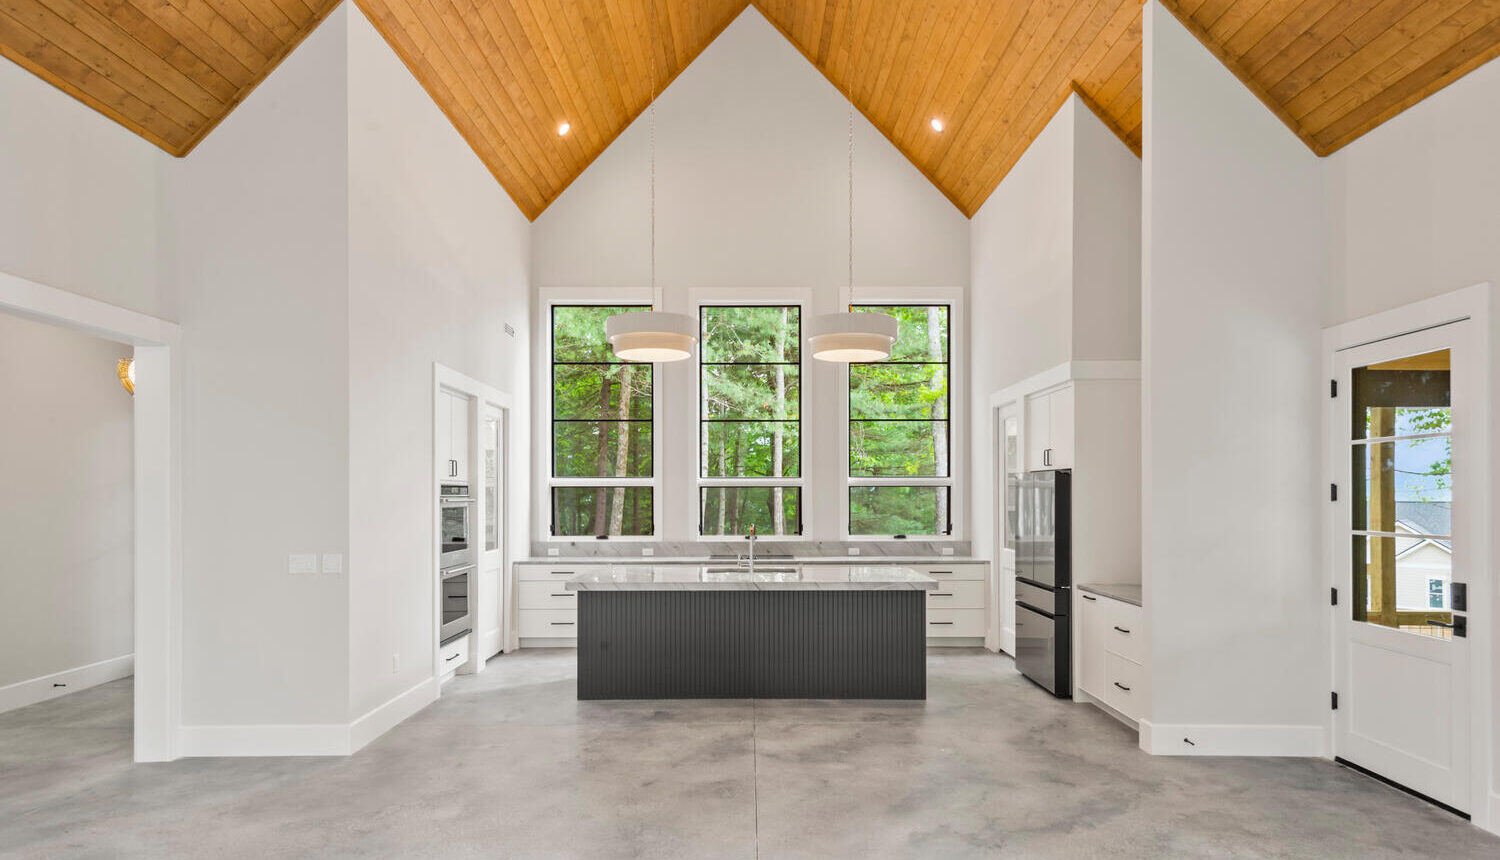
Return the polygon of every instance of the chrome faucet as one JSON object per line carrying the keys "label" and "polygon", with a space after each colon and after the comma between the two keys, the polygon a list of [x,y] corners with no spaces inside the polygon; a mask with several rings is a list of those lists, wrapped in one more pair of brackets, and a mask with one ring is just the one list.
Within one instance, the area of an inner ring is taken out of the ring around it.
{"label": "chrome faucet", "polygon": [[749,525],[747,537],[749,544],[748,567],[749,572],[753,575],[755,567],[755,549],[757,538],[756,526],[753,523]]}

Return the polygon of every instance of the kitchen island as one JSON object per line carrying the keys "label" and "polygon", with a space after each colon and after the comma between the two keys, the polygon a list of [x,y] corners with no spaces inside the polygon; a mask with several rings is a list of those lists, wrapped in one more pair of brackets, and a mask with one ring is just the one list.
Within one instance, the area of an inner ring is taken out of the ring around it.
{"label": "kitchen island", "polygon": [[925,699],[926,658],[925,597],[938,581],[905,567],[837,565],[768,567],[613,565],[571,576],[564,587],[578,593],[578,699],[720,698]]}

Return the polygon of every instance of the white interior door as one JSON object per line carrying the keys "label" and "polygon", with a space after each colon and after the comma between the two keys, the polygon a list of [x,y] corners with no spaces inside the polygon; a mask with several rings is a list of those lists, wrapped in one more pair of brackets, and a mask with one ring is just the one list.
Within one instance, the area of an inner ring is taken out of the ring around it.
{"label": "white interior door", "polygon": [[1470,448],[1483,420],[1474,409],[1467,321],[1344,350],[1336,355],[1332,451],[1337,498],[1331,536],[1336,590],[1334,744],[1338,757],[1462,812],[1470,810],[1470,656],[1467,591],[1477,511],[1470,501],[1476,483],[1485,479]]}
{"label": "white interior door", "polygon": [[480,507],[478,580],[479,588],[475,622],[479,635],[475,659],[482,661],[503,650],[503,620],[507,615],[507,596],[503,571],[504,565],[505,479],[504,445],[505,431],[503,410],[493,404],[483,403],[480,415],[479,466],[479,503]]}
{"label": "white interior door", "polygon": [[1013,478],[1018,479],[1023,471],[1019,408],[1017,404],[1010,404],[998,410],[999,442],[1000,449],[995,456],[999,465],[995,494],[995,509],[999,515],[996,533],[999,548],[996,554],[998,571],[996,579],[999,584],[995,598],[998,608],[1000,636],[999,648],[1006,653],[1015,655],[1015,602],[1016,556],[1015,546],[1018,509],[1018,497]]}

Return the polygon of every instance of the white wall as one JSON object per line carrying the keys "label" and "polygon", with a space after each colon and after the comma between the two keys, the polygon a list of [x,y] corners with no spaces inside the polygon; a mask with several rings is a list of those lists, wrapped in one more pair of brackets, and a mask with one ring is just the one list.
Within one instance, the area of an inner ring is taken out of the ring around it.
{"label": "white wall", "polygon": [[[802,290],[812,299],[804,318],[839,307],[848,278],[848,102],[752,7],[733,22],[657,100],[657,278],[669,309],[692,313],[692,290],[718,289],[745,299]],[[638,289],[649,285],[649,117],[643,114],[534,222],[532,283],[541,288]],[[876,129],[855,115],[855,283],[861,287],[966,288],[969,280],[969,229],[965,218]],[[804,463],[809,482],[805,504],[807,538],[837,538],[841,523],[843,429],[837,421],[804,421]],[[694,362],[662,366],[657,382],[665,394],[663,444],[666,451],[696,451]],[[663,538],[691,538],[696,521],[695,461],[678,457],[664,463]],[[804,404],[837,403],[843,389],[842,368],[810,361],[804,382]],[[957,402],[965,382],[954,388]]]}
{"label": "white wall", "polygon": [[[1151,677],[1149,720],[1158,730],[1142,736],[1157,751],[1319,753],[1326,716],[1328,671],[1320,533],[1320,304],[1325,270],[1323,177],[1317,159],[1155,0],[1146,10],[1143,317],[1143,566]],[[1197,748],[1184,746],[1182,736],[1197,736]]]}
{"label": "white wall", "polygon": [[[514,395],[512,451],[522,454],[511,470],[510,534],[520,556],[527,554],[529,537],[529,278],[530,224],[357,7],[348,6],[349,121],[349,369],[350,717],[360,716],[432,674],[433,618],[433,361]],[[400,672],[392,672],[394,654],[400,654]]]}
{"label": "white wall", "polygon": [[346,11],[336,11],[187,158],[171,163],[163,184],[165,256],[181,296],[182,370],[184,637],[182,718],[184,725],[343,723],[348,719],[348,588],[342,575],[288,575],[288,553],[348,553],[349,322]]}
{"label": "white wall", "polygon": [[115,361],[129,355],[129,348],[51,325],[0,313],[0,403],[6,404],[6,416],[0,423],[0,572],[0,687],[132,654],[133,546],[132,403],[116,378]]}
{"label": "white wall", "polygon": [[992,559],[995,536],[995,478],[998,453],[989,448],[993,421],[988,402],[992,393],[1071,360],[1135,360],[1140,356],[1140,160],[1075,96],[1068,99],[976,214],[971,223],[971,402],[972,474],[976,476],[972,497],[974,553]]}
{"label": "white wall", "polygon": [[0,271],[166,319],[175,319],[176,305],[159,267],[158,171],[172,160],[165,153],[15,64],[0,61],[0,218]]}

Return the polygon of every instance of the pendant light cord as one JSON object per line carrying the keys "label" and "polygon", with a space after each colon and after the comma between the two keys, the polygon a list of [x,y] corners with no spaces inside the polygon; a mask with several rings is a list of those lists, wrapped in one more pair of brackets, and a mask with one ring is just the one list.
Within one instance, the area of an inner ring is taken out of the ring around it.
{"label": "pendant light cord", "polygon": [[853,294],[854,230],[854,109],[851,99],[849,103],[847,120],[848,126],[848,255],[847,287],[848,303],[845,310],[852,310]]}
{"label": "pendant light cord", "polygon": [[649,184],[650,257],[649,270],[653,304],[657,310],[661,310],[656,286],[656,87],[657,67],[655,49],[655,39],[653,38],[651,48],[651,73],[649,115],[648,119],[649,139],[649,171],[650,175]]}

